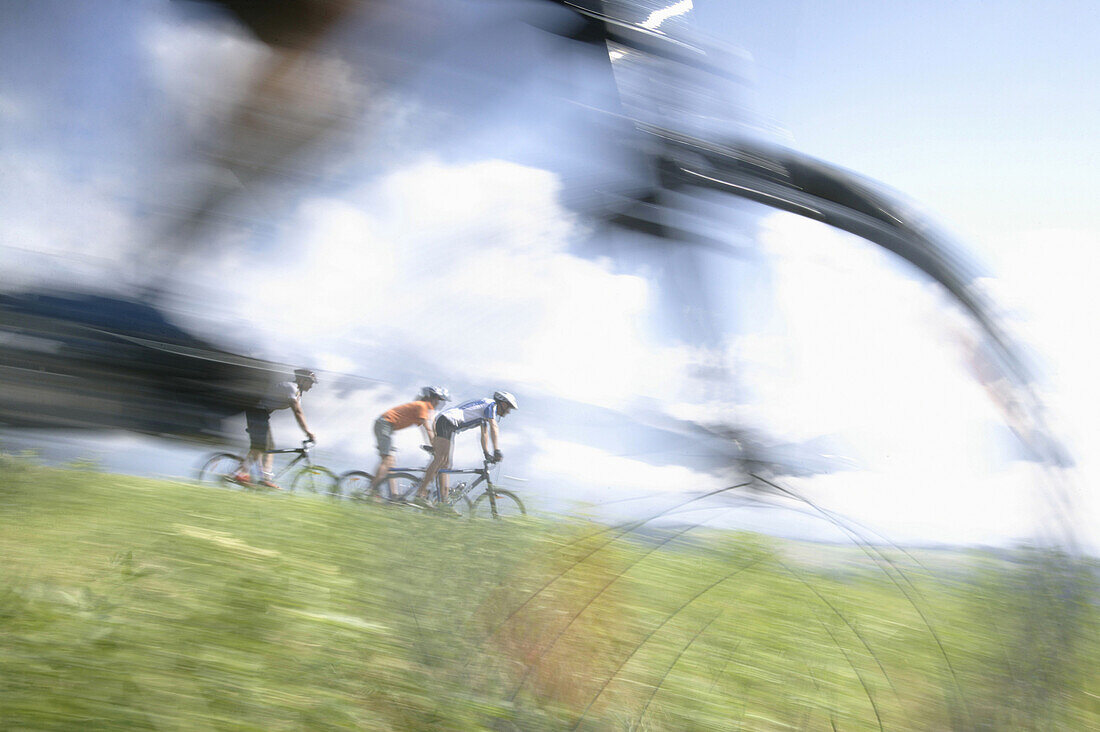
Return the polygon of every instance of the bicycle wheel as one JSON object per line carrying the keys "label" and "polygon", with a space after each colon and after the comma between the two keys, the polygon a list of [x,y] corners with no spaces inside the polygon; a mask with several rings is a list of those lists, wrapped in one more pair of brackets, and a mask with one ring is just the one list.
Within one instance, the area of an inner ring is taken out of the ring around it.
{"label": "bicycle wheel", "polygon": [[420,477],[409,473],[389,473],[378,488],[379,494],[384,498],[391,500],[409,500],[414,496],[420,481]]}
{"label": "bicycle wheel", "polygon": [[230,453],[215,453],[204,462],[198,473],[198,482],[219,485],[225,487],[237,487],[237,483],[232,483],[231,479],[237,471],[241,463],[241,457]]}
{"label": "bicycle wheel", "polygon": [[450,505],[458,515],[464,518],[470,518],[473,514],[474,506],[468,498],[463,497]]}
{"label": "bicycle wheel", "polygon": [[317,465],[313,465],[301,468],[295,475],[290,485],[290,491],[300,491],[321,494],[337,498],[339,494],[337,490],[338,478],[330,469]]}
{"label": "bicycle wheel", "polygon": [[365,500],[368,496],[369,488],[373,477],[368,473],[364,471],[348,471],[341,475],[338,479],[336,490],[340,497],[355,500]]}
{"label": "bicycle wheel", "polygon": [[[526,510],[521,500],[512,492],[500,489],[494,489],[496,509],[496,518],[511,518],[526,515]],[[487,518],[494,517],[489,493],[487,490],[474,501],[470,514],[471,518]]]}

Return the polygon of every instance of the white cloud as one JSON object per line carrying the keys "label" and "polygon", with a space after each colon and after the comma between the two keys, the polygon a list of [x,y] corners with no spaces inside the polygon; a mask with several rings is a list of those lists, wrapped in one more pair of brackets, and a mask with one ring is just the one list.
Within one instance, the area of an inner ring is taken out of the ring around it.
{"label": "white cloud", "polygon": [[1067,492],[1075,503],[1069,510],[1094,552],[1100,547],[1100,494],[1094,488],[1100,478],[1100,455],[1095,447],[1100,443],[1100,415],[1094,407],[1100,400],[1100,353],[1092,333],[1100,319],[1100,303],[1096,298],[1092,274],[1100,261],[1100,234],[1094,231],[1054,229],[1022,232],[997,240],[998,264],[995,294],[1015,316],[1011,325],[1031,348],[1044,373],[1041,387],[1048,418],[1057,435],[1066,441],[1078,466],[1066,476],[1069,481]]}
{"label": "white cloud", "polygon": [[66,173],[61,164],[49,154],[26,151],[2,151],[0,155],[0,167],[6,171],[0,178],[0,247],[7,249],[1,283],[8,288],[40,287],[45,285],[96,286],[108,282],[115,287],[135,283],[140,269],[133,256],[135,225],[123,204],[113,181],[99,178],[81,179]]}
{"label": "white cloud", "polygon": [[783,480],[783,485],[794,489],[819,505],[851,522],[864,538],[874,540],[883,537],[900,543],[923,542],[1004,544],[1013,540],[1025,540],[1034,536],[1038,527],[1035,518],[1044,501],[1037,489],[1042,477],[1033,463],[1015,462],[1002,471],[975,470],[941,471],[933,481],[926,472],[900,471],[862,471]]}
{"label": "white cloud", "polygon": [[637,496],[649,493],[702,493],[726,486],[721,477],[677,465],[654,465],[629,457],[615,455],[596,447],[542,436],[533,442],[538,448],[531,459],[530,470],[544,485],[565,483],[583,487],[585,491],[572,493],[594,502],[626,496]]}
{"label": "white cloud", "polygon": [[[1087,333],[1100,316],[1089,280],[1079,274],[1094,271],[1100,241],[1086,232],[1034,232],[1002,243],[999,275],[979,284],[999,307],[1000,324],[1047,367],[1048,380],[1038,385],[1059,436],[1067,436],[1079,469],[1060,473],[1022,462],[1006,464],[991,446],[1006,437],[1003,418],[968,364],[966,346],[974,337],[974,326],[934,285],[903,275],[887,254],[853,238],[792,217],[777,215],[770,220],[762,240],[773,262],[774,297],[783,328],[741,339],[735,346],[741,375],[755,401],[739,407],[743,416],[794,440],[834,433],[854,446],[868,470],[808,478],[799,483],[830,508],[874,523],[892,537],[998,542],[1035,535],[1062,521],[1076,522],[1086,544],[1100,546],[1100,504],[1094,491],[1079,492],[1077,487],[1093,485],[1100,466],[1092,446],[1100,440],[1100,419],[1092,407],[1100,397],[1098,353]],[[1077,502],[1052,509],[1065,496]]]}
{"label": "white cloud", "polygon": [[770,300],[757,303],[756,331],[732,336],[724,354],[682,354],[682,361],[729,363],[739,388],[720,398],[693,397],[685,379],[678,381],[680,400],[665,404],[672,416],[707,421],[731,418],[743,426],[759,427],[776,439],[798,441],[829,434],[852,448],[863,469],[790,481],[827,508],[878,527],[891,539],[975,542],[1027,537],[1040,528],[1036,509],[1044,503],[1045,477],[1033,463],[1005,463],[996,441],[1004,438],[1003,419],[968,364],[966,346],[974,327],[937,285],[910,276],[890,255],[865,242],[807,220],[777,213],[764,222],[760,242],[769,260]]}
{"label": "white cloud", "polygon": [[349,373],[353,371],[355,367],[355,363],[352,359],[345,355],[328,352],[323,352],[315,355],[313,365],[318,369],[331,372],[342,373]]}
{"label": "white cloud", "polygon": [[269,330],[265,338],[270,344],[309,343],[313,350],[362,361],[362,348],[414,353],[437,364],[444,375],[469,380],[494,379],[594,403],[621,406],[638,394],[648,394],[671,377],[669,360],[645,335],[650,305],[648,284],[641,278],[613,273],[609,263],[581,258],[568,253],[569,240],[580,232],[557,200],[558,181],[546,172],[496,160],[455,167],[428,161],[396,173],[341,200],[313,198],[302,203],[274,252],[237,267],[233,297],[243,318]]}
{"label": "white cloud", "polygon": [[[797,217],[777,214],[768,221],[761,240],[773,264],[774,301],[782,326],[778,332],[756,334],[739,351],[749,391],[755,397],[759,419],[790,439],[805,439],[820,434],[841,433],[869,448],[867,454],[920,463],[938,451],[952,452],[972,444],[979,429],[998,419],[985,393],[965,369],[956,334],[966,323],[937,286],[902,274],[888,254],[860,240]],[[906,446],[923,446],[918,452]]]}

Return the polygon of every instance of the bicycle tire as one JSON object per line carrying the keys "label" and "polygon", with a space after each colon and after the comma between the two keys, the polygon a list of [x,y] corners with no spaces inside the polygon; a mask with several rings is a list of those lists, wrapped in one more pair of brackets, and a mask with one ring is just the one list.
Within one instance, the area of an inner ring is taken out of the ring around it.
{"label": "bicycle tire", "polygon": [[[380,493],[391,500],[410,500],[415,494],[421,479],[420,477],[409,473],[398,472],[388,474],[379,488]],[[383,491],[390,491],[389,495]],[[389,486],[383,489],[383,485]]]}
{"label": "bicycle tire", "polygon": [[[510,491],[501,489],[494,489],[493,492],[496,498],[497,518],[512,518],[519,516],[526,515],[526,509],[520,498]],[[473,503],[470,517],[479,519],[493,517],[488,490],[479,496]]]}
{"label": "bicycle tire", "polygon": [[290,484],[290,490],[294,492],[302,492],[322,494],[331,497],[338,497],[337,487],[339,478],[330,470],[320,465],[311,465],[298,470]]}
{"label": "bicycle tire", "polygon": [[354,471],[348,471],[339,476],[336,490],[341,498],[352,500],[365,500],[368,496],[369,486],[373,479],[372,475],[364,471],[352,470]]}
{"label": "bicycle tire", "polygon": [[226,452],[221,452],[210,455],[198,471],[198,482],[225,487],[238,487],[238,484],[231,481],[231,477],[236,473],[240,466],[242,458],[237,455]]}

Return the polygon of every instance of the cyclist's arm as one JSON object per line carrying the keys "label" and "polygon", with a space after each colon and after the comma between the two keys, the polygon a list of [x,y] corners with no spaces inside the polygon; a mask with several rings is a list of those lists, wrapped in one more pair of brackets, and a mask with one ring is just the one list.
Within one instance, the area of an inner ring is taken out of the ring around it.
{"label": "cyclist's arm", "polygon": [[488,449],[488,425],[486,422],[482,422],[480,426],[480,439],[483,452],[487,456],[491,454]]}
{"label": "cyclist's arm", "polygon": [[491,442],[492,440],[494,454],[499,452],[499,431],[498,424],[496,419],[492,419],[488,421],[488,431],[491,437]]}
{"label": "cyclist's arm", "polygon": [[434,431],[433,424],[437,413],[429,407],[426,410],[420,424],[427,438],[427,445],[432,446],[434,443]]}
{"label": "cyclist's arm", "polygon": [[290,403],[290,408],[303,432],[310,441],[315,441],[315,436],[310,430],[305,420],[304,414],[301,407],[300,400],[296,399]]}

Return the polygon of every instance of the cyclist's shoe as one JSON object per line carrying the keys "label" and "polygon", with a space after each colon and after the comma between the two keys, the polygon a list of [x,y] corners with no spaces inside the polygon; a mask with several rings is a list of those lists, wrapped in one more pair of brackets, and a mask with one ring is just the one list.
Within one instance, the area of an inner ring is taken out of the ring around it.
{"label": "cyclist's shoe", "polygon": [[418,496],[408,501],[409,505],[426,510],[432,510],[435,508],[431,502],[427,499]]}
{"label": "cyclist's shoe", "polygon": [[227,481],[244,486],[251,486],[251,476],[245,473],[241,473],[239,472],[227,477]]}
{"label": "cyclist's shoe", "polygon": [[276,490],[280,491],[283,490],[281,487],[272,481],[265,479],[259,482],[259,485],[265,488],[272,490]]}

